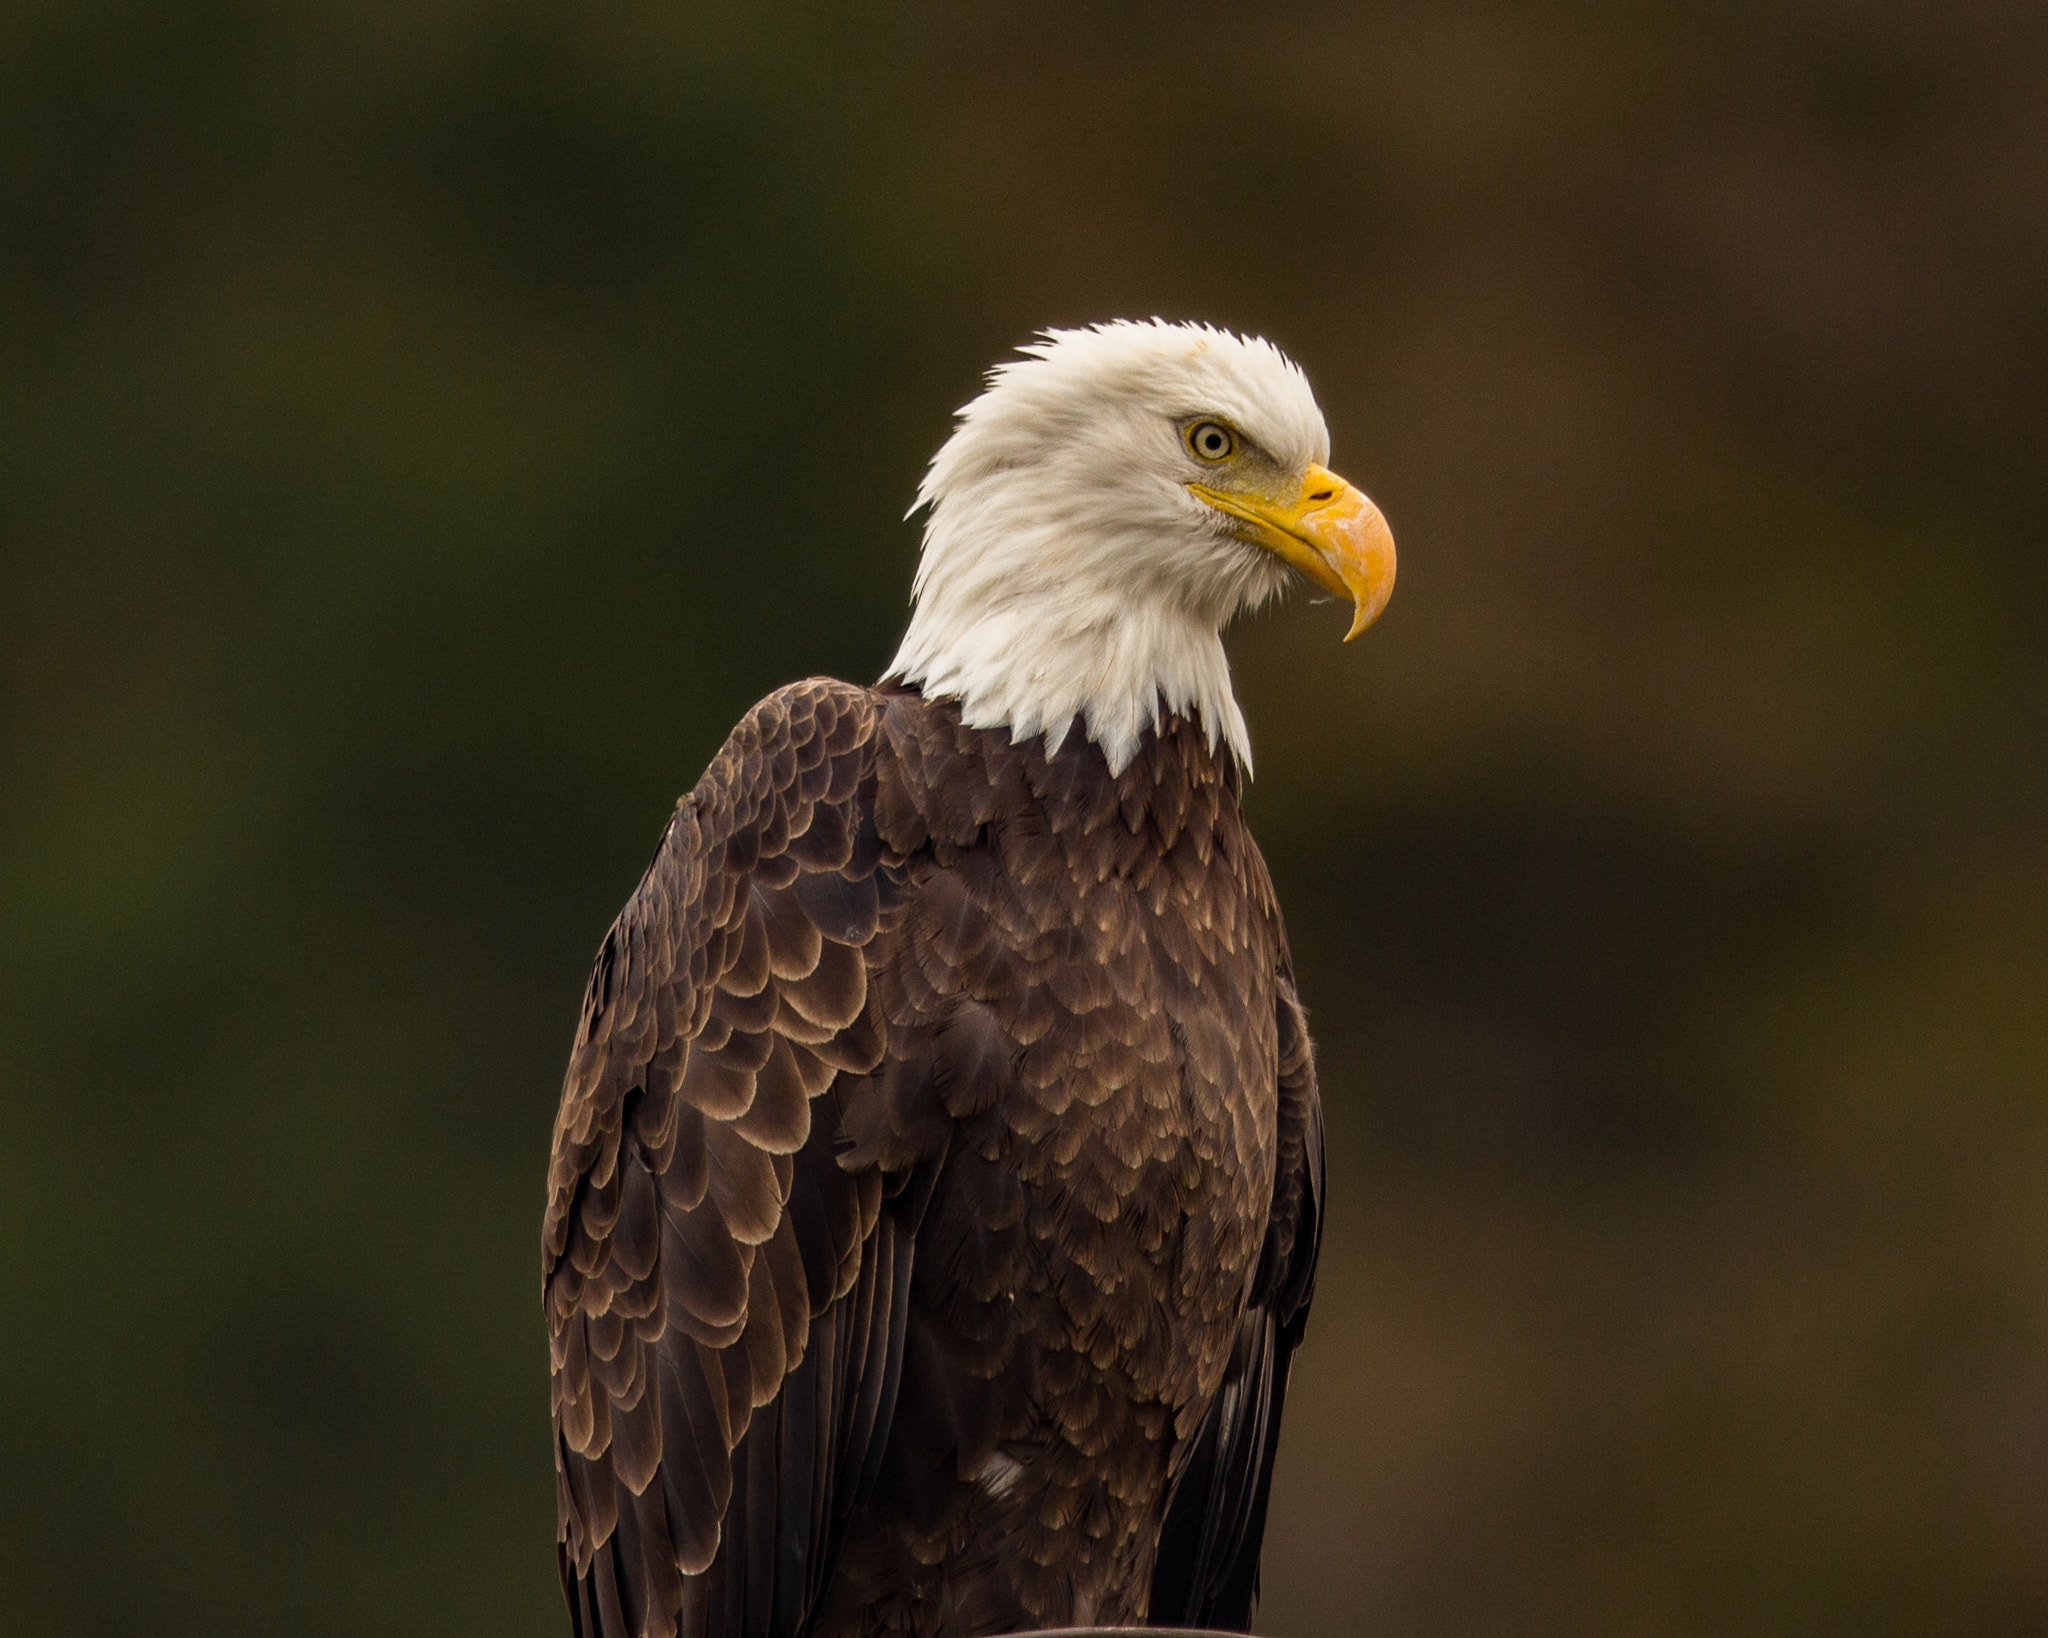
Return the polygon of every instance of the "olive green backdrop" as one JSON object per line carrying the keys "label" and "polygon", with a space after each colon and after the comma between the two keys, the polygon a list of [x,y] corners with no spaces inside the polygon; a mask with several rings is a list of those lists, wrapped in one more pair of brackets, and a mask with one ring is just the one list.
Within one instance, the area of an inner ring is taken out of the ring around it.
{"label": "olive green backdrop", "polygon": [[1402,546],[1401,587],[1383,624],[1345,649],[1339,611],[1302,602],[1236,632],[1231,649],[1260,760],[1249,802],[1279,879],[1323,1056],[1333,1176],[1326,1258],[1279,1469],[1262,1623],[1278,1634],[1986,1634],[2048,1631],[2048,37],[2037,3],[841,6],[23,0],[0,17],[0,1621],[8,1634],[557,1634],[537,1235],[550,1117],[586,964],[682,792],[750,701],[800,674],[873,678],[892,651],[915,557],[914,480],[986,365],[1040,325],[1161,312],[1268,333],[1310,369],[1344,470],[1384,503]]}

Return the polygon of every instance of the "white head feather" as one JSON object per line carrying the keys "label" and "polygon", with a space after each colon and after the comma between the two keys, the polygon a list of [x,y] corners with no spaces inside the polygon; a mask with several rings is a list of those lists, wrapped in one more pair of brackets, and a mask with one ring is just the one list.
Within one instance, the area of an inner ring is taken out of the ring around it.
{"label": "white head feather", "polygon": [[1018,742],[1043,733],[1051,755],[1078,715],[1114,771],[1122,771],[1163,710],[1200,718],[1212,746],[1225,740],[1249,770],[1250,750],[1219,633],[1234,616],[1274,598],[1291,577],[1279,558],[1233,533],[1228,519],[1184,488],[1203,473],[1181,438],[1187,424],[1212,415],[1239,429],[1282,465],[1298,471],[1329,458],[1326,426],[1302,371],[1269,343],[1210,328],[1153,321],[1050,332],[990,373],[987,390],[959,412],[956,430],[934,458],[917,497],[928,512],[909,628],[886,676],[957,701],[970,727],[1007,727]]}

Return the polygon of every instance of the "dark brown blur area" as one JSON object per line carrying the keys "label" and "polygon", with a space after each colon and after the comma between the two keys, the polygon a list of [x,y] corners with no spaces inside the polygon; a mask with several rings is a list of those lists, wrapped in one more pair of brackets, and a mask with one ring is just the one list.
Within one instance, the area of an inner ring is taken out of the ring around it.
{"label": "dark brown blur area", "polygon": [[801,674],[876,675],[898,634],[916,547],[914,480],[985,366],[1040,325],[1159,313],[1267,333],[1310,370],[1346,472],[1387,509],[1403,558],[1388,617],[1347,648],[1340,611],[1300,602],[1232,638],[1259,766],[1250,802],[1288,909],[1330,1108],[1332,1190],[1325,1258],[1278,1474],[1261,1628],[1281,1635],[2041,1633],[2048,1626],[2048,12],[2034,0],[1472,5],[578,6],[457,0],[24,0],[0,17],[0,1287],[0,1628],[11,1634],[550,1634],[565,1630],[555,1583],[537,1235],[549,1123],[587,961],[683,791],[749,702]]}

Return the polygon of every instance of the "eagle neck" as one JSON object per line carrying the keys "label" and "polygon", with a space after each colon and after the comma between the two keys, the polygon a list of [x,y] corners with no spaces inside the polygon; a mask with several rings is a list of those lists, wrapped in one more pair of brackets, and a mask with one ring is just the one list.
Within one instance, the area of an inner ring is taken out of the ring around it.
{"label": "eagle neck", "polygon": [[952,699],[966,727],[1007,730],[1018,744],[1042,736],[1047,757],[1057,754],[1074,727],[1101,749],[1112,775],[1124,772],[1148,734],[1157,736],[1175,716],[1197,725],[1212,753],[1225,744],[1248,775],[1252,760],[1246,726],[1232,688],[1227,657],[1216,625],[1177,610],[1117,608],[1049,612],[1029,607],[996,608],[968,621],[949,620],[943,603],[920,602],[884,681],[901,682],[931,699]]}

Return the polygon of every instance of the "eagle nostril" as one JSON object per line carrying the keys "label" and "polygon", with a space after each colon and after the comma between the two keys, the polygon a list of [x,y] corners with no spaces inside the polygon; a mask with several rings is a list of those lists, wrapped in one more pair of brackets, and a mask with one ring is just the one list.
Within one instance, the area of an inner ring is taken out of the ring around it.
{"label": "eagle nostril", "polygon": [[1312,493],[1308,498],[1313,501],[1326,501],[1332,499],[1333,491],[1327,490]]}

